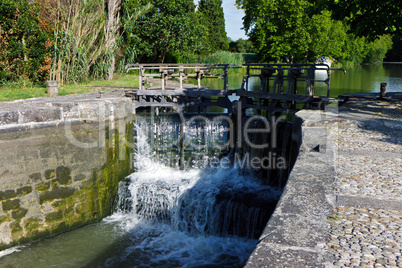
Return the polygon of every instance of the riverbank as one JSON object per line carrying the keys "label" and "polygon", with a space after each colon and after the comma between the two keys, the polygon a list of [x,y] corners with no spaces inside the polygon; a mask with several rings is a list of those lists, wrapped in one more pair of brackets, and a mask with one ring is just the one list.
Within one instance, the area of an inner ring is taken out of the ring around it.
{"label": "riverbank", "polygon": [[402,109],[401,98],[389,102],[368,100],[349,101],[338,109],[332,109],[325,112],[313,111],[301,111],[297,114],[303,122],[303,142],[299,156],[280,201],[247,265],[249,267],[350,267],[354,266],[367,267],[402,267],[402,142]]}
{"label": "riverbank", "polygon": [[[109,86],[130,87],[134,87],[138,86],[138,75],[132,74],[122,74],[124,75],[115,74],[113,80],[98,80],[88,81],[84,83],[76,84],[66,84],[59,87],[58,92],[60,96],[96,92],[99,90],[99,87],[105,87],[103,90],[107,91]],[[44,97],[48,96],[47,89],[45,85],[41,86],[37,84],[34,84],[28,81],[22,81],[18,82],[12,82],[0,85],[0,103],[2,102],[18,100],[24,99]]]}

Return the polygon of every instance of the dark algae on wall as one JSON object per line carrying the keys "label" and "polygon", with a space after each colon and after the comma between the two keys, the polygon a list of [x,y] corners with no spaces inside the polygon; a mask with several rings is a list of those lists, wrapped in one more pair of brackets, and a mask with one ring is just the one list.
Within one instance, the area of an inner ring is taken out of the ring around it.
{"label": "dark algae on wall", "polygon": [[[119,182],[132,172],[130,160],[132,146],[128,141],[132,141],[132,122],[125,120],[120,120],[112,123],[108,121],[102,129],[97,123],[72,125],[73,134],[77,140],[105,139],[93,148],[82,148],[71,143],[62,127],[27,131],[14,136],[10,133],[0,135],[0,156],[2,164],[0,168],[0,249],[4,249],[17,244],[29,242],[54,235],[91,223],[98,222],[111,213]],[[109,126],[119,126],[114,128]]]}

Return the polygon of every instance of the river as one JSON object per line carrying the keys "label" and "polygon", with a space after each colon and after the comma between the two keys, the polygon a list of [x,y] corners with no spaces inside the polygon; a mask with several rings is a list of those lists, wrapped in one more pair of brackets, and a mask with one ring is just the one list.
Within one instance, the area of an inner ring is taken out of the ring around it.
{"label": "river", "polygon": [[[387,83],[387,92],[402,92],[402,64],[377,64],[375,65],[365,65],[343,68],[347,71],[345,75],[342,71],[335,70],[331,71],[330,84],[330,97],[337,97],[342,94],[351,93],[366,93],[371,92],[375,93],[380,91],[380,84],[384,82]],[[229,89],[239,89],[242,82],[243,77],[246,73],[239,73],[241,74],[229,75]],[[202,86],[206,86],[212,89],[223,89],[223,80],[211,79],[204,79],[202,82]],[[257,77],[252,83],[250,90],[252,90],[259,87],[259,82]],[[319,90],[325,85],[316,84],[318,90],[317,93],[323,92]]]}

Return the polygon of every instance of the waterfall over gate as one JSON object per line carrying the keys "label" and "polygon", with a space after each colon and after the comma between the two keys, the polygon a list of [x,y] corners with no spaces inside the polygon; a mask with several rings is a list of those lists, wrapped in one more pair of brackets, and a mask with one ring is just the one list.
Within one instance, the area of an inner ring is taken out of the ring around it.
{"label": "waterfall over gate", "polygon": [[[145,230],[149,232],[140,244],[147,240],[145,248],[138,244],[132,252],[140,251],[149,255],[145,262],[138,260],[134,262],[136,266],[146,265],[157,266],[164,262],[168,266],[180,266],[214,265],[232,267],[241,266],[246,260],[268,220],[282,191],[260,183],[257,178],[229,165],[219,165],[217,160],[228,153],[228,128],[226,122],[211,117],[207,120],[185,119],[186,124],[180,127],[180,119],[174,115],[162,115],[156,118],[137,116],[135,127],[135,153],[133,158],[136,171],[121,182],[115,213],[112,217],[123,217],[136,224],[126,224],[135,237]],[[124,260],[113,258],[109,261],[115,265],[131,263],[126,256]],[[180,164],[184,161],[185,165]]]}

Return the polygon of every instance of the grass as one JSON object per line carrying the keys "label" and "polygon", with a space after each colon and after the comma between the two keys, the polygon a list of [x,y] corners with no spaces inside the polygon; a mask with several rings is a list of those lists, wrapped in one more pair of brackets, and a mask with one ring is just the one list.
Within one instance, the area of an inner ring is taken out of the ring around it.
{"label": "grass", "polygon": [[332,215],[334,216],[330,216],[329,215],[328,220],[336,221],[339,220],[339,217],[336,215]]}
{"label": "grass", "polygon": [[[0,88],[0,102],[9,101],[47,96],[47,89],[45,85],[37,85],[27,81],[22,80],[17,82],[10,82],[3,84]],[[89,81],[85,83],[64,85],[59,88],[59,96],[84,93],[89,92],[95,92],[100,90],[90,86],[94,85],[101,86],[130,86],[134,87],[138,86],[138,75],[129,74],[125,75],[119,75],[115,74],[114,79],[109,81],[105,80]],[[111,89],[105,88],[104,90],[113,90]]]}

